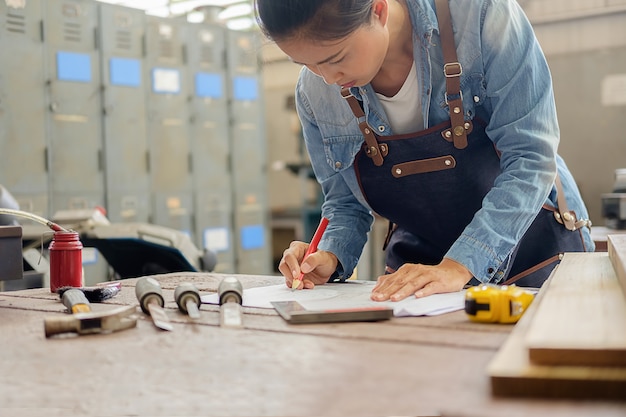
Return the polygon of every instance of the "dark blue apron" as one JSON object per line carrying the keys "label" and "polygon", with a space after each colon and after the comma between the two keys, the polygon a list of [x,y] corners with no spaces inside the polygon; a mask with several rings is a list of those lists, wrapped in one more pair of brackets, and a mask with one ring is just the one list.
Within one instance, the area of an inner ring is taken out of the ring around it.
{"label": "dark blue apron", "polygon": [[[389,271],[397,270],[404,263],[438,264],[451,246],[481,207],[483,198],[491,188],[500,172],[499,158],[481,123],[474,123],[473,130],[467,137],[467,147],[459,149],[441,135],[450,127],[450,121],[417,134],[375,137],[385,154],[382,164],[377,166],[367,152],[368,146],[365,142],[363,148],[355,157],[354,167],[362,192],[371,208],[378,214],[394,224],[386,249],[386,263]],[[525,276],[515,280],[517,285],[539,287],[546,279],[555,265],[559,254],[568,251],[585,251],[581,230],[571,231],[555,219],[554,210],[544,207],[538,214],[512,255],[509,271],[503,271],[501,282],[520,274]]]}

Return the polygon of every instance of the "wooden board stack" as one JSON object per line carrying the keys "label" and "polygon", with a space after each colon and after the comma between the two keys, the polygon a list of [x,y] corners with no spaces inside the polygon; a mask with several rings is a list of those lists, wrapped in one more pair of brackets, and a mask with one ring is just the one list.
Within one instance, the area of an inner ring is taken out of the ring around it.
{"label": "wooden board stack", "polygon": [[566,253],[560,263],[492,361],[488,368],[493,394],[499,396],[562,398],[597,398],[626,400],[626,236],[610,235],[608,239],[608,253]]}

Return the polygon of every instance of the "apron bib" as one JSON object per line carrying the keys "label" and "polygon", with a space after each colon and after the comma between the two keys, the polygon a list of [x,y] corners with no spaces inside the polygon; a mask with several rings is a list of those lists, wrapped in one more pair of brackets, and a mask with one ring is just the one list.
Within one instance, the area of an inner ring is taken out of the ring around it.
{"label": "apron bib", "polygon": [[[483,198],[493,186],[495,178],[501,173],[498,155],[493,144],[485,133],[483,123],[474,123],[473,130],[467,137],[467,146],[460,150],[443,136],[451,124],[447,122],[414,135],[380,136],[374,135],[379,146],[385,154],[380,165],[375,164],[373,158],[367,152],[368,147],[365,143],[355,158],[354,167],[361,190],[371,208],[394,224],[386,249],[386,263],[389,271],[397,270],[404,263],[438,264],[451,246],[481,207]],[[526,273],[524,277],[516,281],[518,285],[539,287],[548,276],[563,251],[584,251],[584,244],[580,231],[569,231],[555,219],[554,211],[543,207],[513,253],[508,272],[504,271],[504,278]]]}

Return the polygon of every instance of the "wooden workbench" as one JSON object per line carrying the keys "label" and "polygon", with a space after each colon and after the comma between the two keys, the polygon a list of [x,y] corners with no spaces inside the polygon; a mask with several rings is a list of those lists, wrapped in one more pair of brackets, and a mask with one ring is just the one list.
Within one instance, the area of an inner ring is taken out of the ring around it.
{"label": "wooden workbench", "polygon": [[[244,329],[219,328],[219,306],[201,305],[201,320],[193,322],[179,312],[173,299],[173,290],[180,282],[192,282],[204,293],[216,291],[223,274],[186,273],[156,276],[164,291],[168,315],[175,325],[173,332],[159,331],[137,307],[140,318],[136,328],[104,335],[45,338],[43,326],[44,317],[65,313],[57,296],[44,289],[0,293],[0,416],[305,416],[524,416],[533,415],[568,416],[626,416],[626,403],[603,401],[510,399],[492,397],[486,367],[510,333],[512,325],[470,323],[462,311],[434,317],[395,318],[386,322],[300,325],[288,325],[273,310],[244,308]],[[121,305],[136,305],[133,279],[122,281],[122,293],[105,303],[92,305],[95,312]],[[283,282],[282,278],[263,276],[238,276],[246,288]]]}

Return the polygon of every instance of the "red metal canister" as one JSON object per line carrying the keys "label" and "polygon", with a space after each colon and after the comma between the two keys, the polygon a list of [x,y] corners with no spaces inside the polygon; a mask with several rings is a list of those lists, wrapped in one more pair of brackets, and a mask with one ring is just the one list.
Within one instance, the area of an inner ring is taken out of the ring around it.
{"label": "red metal canister", "polygon": [[79,239],[78,233],[70,230],[62,230],[54,232],[54,236],[49,246],[50,260],[50,288],[51,292],[55,292],[60,287],[68,286],[73,287],[83,287],[82,264],[82,250],[83,246]]}

